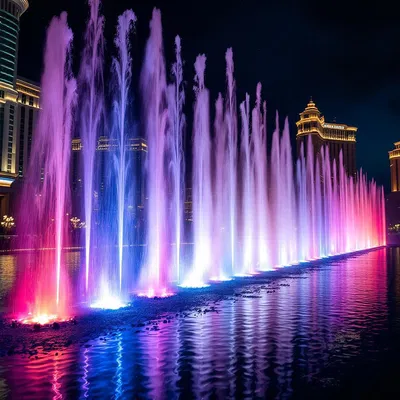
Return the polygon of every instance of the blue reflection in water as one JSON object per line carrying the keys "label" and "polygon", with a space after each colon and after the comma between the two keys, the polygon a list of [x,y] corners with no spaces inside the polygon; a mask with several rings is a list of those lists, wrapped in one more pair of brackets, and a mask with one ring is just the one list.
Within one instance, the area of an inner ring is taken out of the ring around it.
{"label": "blue reflection in water", "polygon": [[53,374],[52,387],[54,394],[53,396],[53,400],[59,400],[63,398],[63,397],[60,391],[61,387],[61,385],[59,381],[60,377],[59,364],[57,357],[54,360],[54,367]]}
{"label": "blue reflection in water", "polygon": [[185,316],[169,314],[143,328],[127,328],[88,343],[90,347],[72,345],[57,356],[53,352],[33,357],[12,356],[0,361],[0,398],[34,398],[41,399],[80,398],[100,399],[104,398],[177,399],[279,398],[340,396],[341,389],[351,391],[353,386],[363,393],[369,393],[367,383],[383,378],[392,369],[385,357],[399,358],[400,308],[400,251],[396,249],[381,250],[307,270],[305,274],[291,275],[270,284],[253,284],[236,289],[237,296],[226,296],[209,304],[217,311],[204,313],[196,310]]}
{"label": "blue reflection in water", "polygon": [[83,351],[83,368],[82,366],[83,373],[82,382],[83,380],[82,389],[84,398],[88,398],[89,396],[89,390],[90,384],[88,380],[88,375],[90,366],[89,361],[89,350],[90,349],[86,348]]}
{"label": "blue reflection in water", "polygon": [[120,331],[117,335],[116,340],[116,368],[115,375],[113,379],[113,381],[115,385],[115,399],[119,399],[122,395],[122,350],[123,352],[122,341],[121,333]]}

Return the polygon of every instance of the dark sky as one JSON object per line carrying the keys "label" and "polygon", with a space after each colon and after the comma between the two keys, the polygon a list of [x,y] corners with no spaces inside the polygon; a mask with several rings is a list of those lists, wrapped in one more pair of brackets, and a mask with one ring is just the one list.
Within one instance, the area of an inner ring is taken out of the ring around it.
{"label": "dark sky", "polygon": [[[164,40],[167,62],[173,57],[173,40],[176,33],[181,36],[189,91],[192,87],[193,63],[197,54],[205,53],[207,57],[206,83],[213,97],[225,88],[224,57],[226,48],[233,47],[238,91],[238,101],[242,101],[245,92],[250,92],[253,101],[257,82],[261,81],[271,120],[277,108],[282,116],[289,116],[293,139],[295,135],[295,122],[311,96],[328,121],[333,121],[358,126],[357,163],[381,184],[389,186],[389,165],[387,153],[400,138],[400,26],[396,7],[392,1],[373,2],[373,7],[362,1],[277,1],[175,0],[153,1],[147,0],[103,0],[103,12],[106,17],[106,38],[110,51],[117,18],[126,8],[132,8],[138,18],[133,47],[135,63],[139,65],[148,31],[149,20],[153,6],[160,8],[163,16]],[[46,29],[52,16],[64,10],[68,12],[70,25],[75,34],[75,54],[79,55],[88,11],[85,0],[29,0],[31,8],[22,16],[19,55],[19,74],[39,82],[42,59],[42,52]],[[74,62],[77,70],[79,61],[76,55]]]}

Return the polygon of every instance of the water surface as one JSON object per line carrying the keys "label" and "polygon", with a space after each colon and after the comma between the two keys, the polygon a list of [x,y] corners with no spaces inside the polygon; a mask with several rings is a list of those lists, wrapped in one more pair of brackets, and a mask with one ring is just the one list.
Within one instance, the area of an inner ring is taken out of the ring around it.
{"label": "water surface", "polygon": [[[84,343],[75,343],[64,349],[46,352],[39,351],[37,355],[21,354],[0,357],[0,398],[11,399],[135,398],[164,399],[291,398],[335,398],[339,396],[349,398],[378,398],[399,392],[395,371],[400,354],[398,342],[400,330],[400,247],[374,251],[346,259],[322,264],[312,268],[303,267],[297,271],[282,272],[283,278],[266,285],[262,277],[261,282],[232,286],[231,294],[224,294],[221,300],[206,308],[202,305],[190,312],[168,312],[158,321],[144,327],[124,326],[110,334]],[[18,256],[0,256],[0,298],[11,287],[18,261]],[[72,270],[79,263],[79,257],[70,256]],[[193,298],[203,296],[194,291]]]}

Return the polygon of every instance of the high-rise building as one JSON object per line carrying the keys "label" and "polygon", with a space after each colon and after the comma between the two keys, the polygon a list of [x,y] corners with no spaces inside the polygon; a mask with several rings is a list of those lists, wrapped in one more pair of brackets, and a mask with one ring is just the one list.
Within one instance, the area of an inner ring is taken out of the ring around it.
{"label": "high-rise building", "polygon": [[20,17],[27,9],[29,5],[27,0],[0,0],[0,81],[3,85],[5,90],[13,92],[15,88],[18,49],[19,29],[19,21]]}
{"label": "high-rise building", "polygon": [[389,152],[389,158],[391,178],[391,193],[387,196],[386,209],[387,225],[390,233],[395,233],[395,235],[388,235],[388,244],[394,244],[399,245],[400,241],[400,169],[400,141],[395,143],[394,144],[395,148]]}
{"label": "high-rise building", "polygon": [[[145,171],[144,171],[148,148],[146,140],[138,137],[128,139],[126,146],[128,161],[131,166],[133,172],[132,183],[135,189],[132,199],[135,204],[128,204],[128,208],[133,210],[133,214],[138,218],[142,215],[145,204],[146,189],[145,184]],[[113,164],[114,152],[118,145],[117,140],[104,136],[98,138],[96,150],[98,154],[97,160],[96,173],[98,174],[97,179],[99,180],[98,195],[101,197],[107,183],[107,178],[110,173],[109,169]],[[75,204],[82,204],[81,198],[83,194],[83,171],[82,166],[84,161],[83,156],[83,145],[80,138],[76,138],[72,140],[72,168],[71,172],[72,190]]]}
{"label": "high-rise building", "polygon": [[26,171],[29,159],[33,134],[39,108],[40,94],[40,87],[36,84],[25,79],[17,77],[17,59],[18,55],[19,23],[20,17],[28,8],[29,4],[27,0],[0,0],[0,216],[9,213],[11,197],[13,190],[12,186],[18,177],[22,178]]}
{"label": "high-rise building", "polygon": [[395,149],[389,151],[390,170],[391,174],[391,192],[400,192],[400,142],[396,142],[395,144],[394,142]]}
{"label": "high-rise building", "polygon": [[340,153],[342,151],[344,167],[349,176],[356,176],[356,138],[357,128],[345,124],[341,124],[334,122],[326,122],[324,117],[311,99],[305,110],[300,115],[300,120],[296,122],[297,128],[297,133],[296,137],[297,145],[297,151],[299,156],[302,146],[306,154],[309,137],[312,140],[314,155],[317,156],[319,155],[323,146],[327,147],[329,151],[330,159],[338,162]]}

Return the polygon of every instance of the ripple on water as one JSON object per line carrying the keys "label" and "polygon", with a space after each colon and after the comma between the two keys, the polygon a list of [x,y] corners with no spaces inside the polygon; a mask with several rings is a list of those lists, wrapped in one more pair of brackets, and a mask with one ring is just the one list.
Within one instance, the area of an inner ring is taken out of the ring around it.
{"label": "ripple on water", "polygon": [[362,368],[366,365],[377,370],[382,367],[382,359],[393,347],[387,336],[390,329],[399,332],[399,301],[393,300],[400,291],[400,280],[394,265],[400,261],[400,253],[392,249],[376,251],[308,270],[305,274],[288,275],[276,282],[256,281],[236,286],[231,283],[222,284],[221,292],[216,303],[204,306],[205,294],[192,294],[182,298],[193,306],[198,300],[198,305],[184,311],[178,295],[159,304],[167,309],[162,317],[144,325],[147,302],[138,303],[144,310],[137,323],[125,329],[109,330],[99,338],[83,343],[76,341],[67,348],[51,350],[46,355],[39,346],[37,354],[3,357],[0,366],[0,398],[147,398],[151,399],[198,398],[283,398],[311,394],[336,395],[345,389],[349,390],[350,376],[353,385],[366,386],[360,372],[355,371],[355,364]]}

